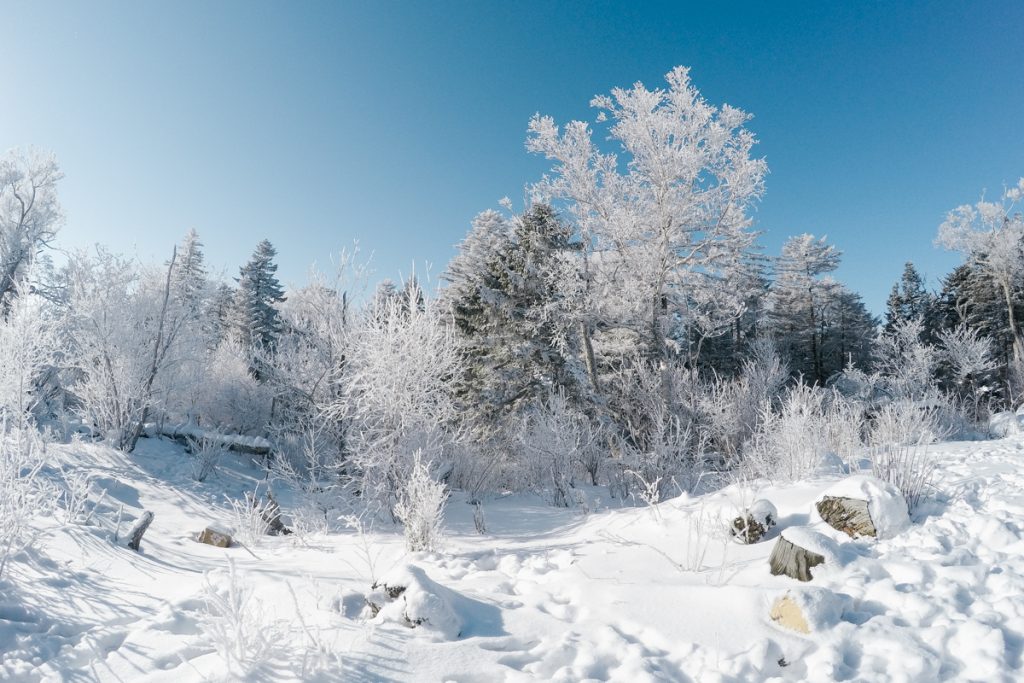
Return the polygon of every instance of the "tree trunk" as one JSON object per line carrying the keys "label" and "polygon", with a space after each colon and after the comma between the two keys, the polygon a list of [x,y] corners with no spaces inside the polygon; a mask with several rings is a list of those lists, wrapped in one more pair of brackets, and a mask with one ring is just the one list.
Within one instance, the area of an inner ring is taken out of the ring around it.
{"label": "tree trunk", "polygon": [[144,511],[142,515],[136,522],[129,533],[129,540],[127,546],[130,550],[139,551],[143,536],[152,522],[154,517],[154,513],[150,511]]}
{"label": "tree trunk", "polygon": [[160,315],[156,341],[154,345],[153,356],[142,399],[143,403],[142,412],[137,422],[130,432],[122,450],[132,453],[140,437],[149,412],[149,403],[152,392],[152,387],[156,377],[162,355],[165,351],[164,342],[164,330],[168,305],[169,303],[172,274],[177,252],[176,245],[172,251],[172,257],[168,265],[164,295]]}
{"label": "tree trunk", "polygon": [[780,536],[777,541],[772,551],[769,561],[772,575],[785,575],[803,582],[809,581],[814,577],[810,574],[810,569],[824,562],[826,557],[800,547]]}

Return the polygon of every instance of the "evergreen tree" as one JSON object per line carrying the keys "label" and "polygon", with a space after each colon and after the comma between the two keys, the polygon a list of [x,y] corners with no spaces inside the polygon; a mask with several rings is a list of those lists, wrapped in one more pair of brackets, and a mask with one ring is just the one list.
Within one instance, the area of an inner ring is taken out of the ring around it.
{"label": "evergreen tree", "polygon": [[911,262],[907,262],[899,282],[895,283],[887,301],[887,305],[885,317],[885,333],[892,333],[896,326],[903,322],[911,320],[920,320],[925,323],[925,334],[927,338],[931,336],[928,324],[930,318],[929,313],[935,297],[925,288],[923,279]]}
{"label": "evergreen tree", "polygon": [[771,331],[795,373],[804,375],[808,380],[819,384],[828,379],[823,349],[823,337],[827,328],[825,314],[839,286],[830,278],[820,276],[837,269],[840,253],[823,238],[816,239],[810,234],[790,238],[783,246],[781,255],[776,259],[776,278],[770,294],[770,313]]}
{"label": "evergreen tree", "polygon": [[247,264],[241,268],[234,308],[234,327],[243,348],[272,350],[281,331],[281,318],[276,305],[284,301],[283,290],[275,275],[277,267],[273,260],[277,252],[269,241],[263,240],[258,245],[253,255]]}
{"label": "evergreen tree", "polygon": [[199,319],[208,287],[207,274],[204,261],[203,246],[196,231],[192,228],[186,235],[177,252],[177,256],[172,274],[172,297],[191,319]]}
{"label": "evergreen tree", "polygon": [[450,284],[444,294],[460,338],[465,367],[458,387],[462,402],[477,426],[492,423],[544,398],[554,391],[563,391],[575,401],[580,400],[580,373],[576,338],[572,330],[565,285],[569,273],[576,267],[569,231],[548,205],[538,204],[512,222],[491,210],[480,215],[445,275]]}

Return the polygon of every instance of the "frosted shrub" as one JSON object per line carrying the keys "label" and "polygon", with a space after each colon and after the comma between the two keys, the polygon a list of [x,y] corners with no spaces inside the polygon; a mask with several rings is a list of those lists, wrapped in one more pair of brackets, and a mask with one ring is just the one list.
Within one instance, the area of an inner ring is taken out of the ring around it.
{"label": "frosted shrub", "polygon": [[244,500],[230,500],[233,528],[235,537],[246,544],[252,546],[258,545],[269,530],[268,513],[268,505],[254,492],[246,492]]}
{"label": "frosted shrub", "polygon": [[873,416],[869,438],[870,445],[874,447],[893,447],[914,446],[933,443],[948,436],[948,430],[941,424],[939,406],[903,400],[885,405],[878,409]]}
{"label": "frosted shrub", "polygon": [[730,380],[715,378],[700,397],[701,409],[707,423],[712,446],[729,460],[738,457],[744,443],[755,433],[764,415],[761,407],[775,402],[787,379],[789,371],[770,340],[758,339],[752,346],[749,358],[744,361],[741,374],[737,378]]}
{"label": "frosted shrub", "polygon": [[188,445],[191,461],[191,471],[193,479],[198,482],[203,482],[216,471],[220,459],[224,452],[224,447],[208,439],[196,439],[188,438]]}
{"label": "frosted shrub", "polygon": [[39,475],[44,462],[45,449],[42,440],[30,424],[24,423],[18,428],[9,429],[5,419],[0,425],[0,578],[11,558],[32,544],[36,535],[30,521],[34,516],[47,514],[53,507],[54,493],[43,481]]}
{"label": "frosted shrub", "polygon": [[42,298],[18,290],[5,316],[0,317],[0,414],[6,414],[17,420],[35,410],[39,394],[36,384],[44,370],[51,362],[60,346],[53,322],[44,315]]}
{"label": "frosted shrub", "polygon": [[399,494],[399,499],[394,508],[395,515],[403,524],[407,551],[413,552],[424,551],[432,552],[439,549],[442,538],[443,509],[448,496],[444,484],[434,481],[431,475],[429,463],[423,462],[421,450],[413,455],[411,470]]}
{"label": "frosted shrub", "polygon": [[563,393],[555,393],[548,396],[547,400],[528,415],[519,434],[518,440],[521,447],[529,485],[541,491],[550,491],[552,503],[560,507],[568,507],[574,499],[570,492],[575,485],[576,477],[583,472],[585,465],[593,455],[596,444],[596,436],[586,416],[570,407]]}
{"label": "frosted shrub", "polygon": [[794,481],[811,475],[820,470],[830,455],[848,463],[854,460],[861,445],[862,413],[858,405],[845,400],[838,392],[802,383],[795,385],[786,395],[778,413],[774,412],[766,404],[761,426],[747,447],[745,454],[745,465],[748,475]]}
{"label": "frosted shrub", "polygon": [[895,486],[904,496],[910,512],[913,512],[930,488],[935,468],[934,462],[928,455],[927,449],[921,445],[889,445],[871,449],[871,467],[872,475]]}
{"label": "frosted shrub", "polygon": [[251,374],[245,351],[239,343],[229,338],[224,340],[207,359],[202,384],[202,389],[195,398],[193,409],[201,419],[203,424],[225,432],[252,433],[262,429],[269,420],[272,398],[267,387],[259,383]]}
{"label": "frosted shrub", "polygon": [[252,588],[244,584],[238,576],[233,562],[229,562],[227,582],[221,587],[214,586],[208,574],[204,582],[203,598],[205,603],[205,611],[198,619],[206,643],[212,646],[223,661],[229,674],[243,678],[253,676],[273,658],[282,635],[265,613],[261,602],[253,596]]}
{"label": "frosted shrub", "polygon": [[413,465],[409,455],[417,451],[439,455],[450,442],[450,435],[440,426],[454,423],[455,410],[452,398],[452,383],[459,370],[459,355],[452,329],[432,306],[421,307],[420,289],[412,287],[406,296],[392,298],[364,314],[351,332],[343,377],[339,378],[338,396],[327,409],[328,417],[349,423],[348,442],[351,468],[364,495],[392,507],[397,493],[405,484]]}

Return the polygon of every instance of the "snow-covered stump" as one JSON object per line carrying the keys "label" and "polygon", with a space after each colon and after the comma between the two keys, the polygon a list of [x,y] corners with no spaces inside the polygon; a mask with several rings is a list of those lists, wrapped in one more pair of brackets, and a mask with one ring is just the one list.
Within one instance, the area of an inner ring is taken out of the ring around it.
{"label": "snow-covered stump", "polygon": [[140,518],[136,522],[131,529],[129,533],[129,540],[127,544],[128,548],[135,551],[139,551],[141,545],[141,541],[144,535],[154,518],[154,513],[150,511],[144,511]]}
{"label": "snow-covered stump", "polygon": [[804,527],[796,527],[782,531],[769,558],[771,573],[776,576],[783,575],[805,582],[813,579],[811,569],[825,563],[839,564],[838,546],[833,540],[824,535]]}
{"label": "snow-covered stump", "polygon": [[779,626],[803,634],[808,634],[830,628],[839,622],[843,612],[845,602],[842,596],[838,595],[827,589],[816,587],[808,587],[797,590],[791,590],[779,596],[773,601],[769,615],[770,619]]}
{"label": "snow-covered stump", "polygon": [[908,527],[910,523],[906,501],[895,487],[874,477],[861,475],[847,478],[828,489],[816,504],[816,509],[823,520],[832,527],[854,538],[869,537],[882,539],[893,537]]}
{"label": "snow-covered stump", "polygon": [[232,540],[231,536],[227,532],[211,527],[207,527],[201,532],[197,538],[197,542],[206,544],[221,548],[226,548],[230,547]]}
{"label": "snow-covered stump", "polygon": [[768,530],[776,525],[778,516],[775,506],[769,501],[762,499],[754,502],[739,516],[732,520],[730,530],[733,537],[739,542],[745,544],[758,543]]}

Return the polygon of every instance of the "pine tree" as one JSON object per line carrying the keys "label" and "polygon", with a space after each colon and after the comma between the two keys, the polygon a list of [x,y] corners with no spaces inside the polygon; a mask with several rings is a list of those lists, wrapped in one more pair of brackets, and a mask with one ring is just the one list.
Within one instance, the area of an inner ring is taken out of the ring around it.
{"label": "pine tree", "polygon": [[263,240],[258,245],[253,255],[247,264],[240,269],[240,273],[234,308],[234,328],[243,347],[252,350],[273,350],[276,341],[281,332],[281,318],[276,305],[284,301],[283,290],[275,275],[277,267],[273,260],[277,252],[269,241]]}

